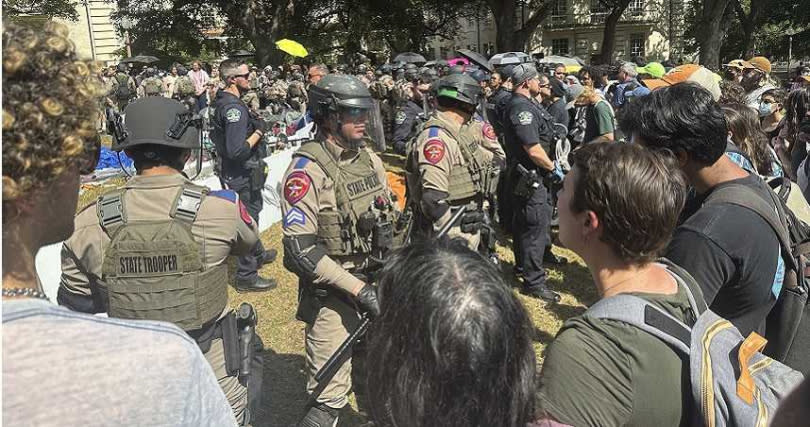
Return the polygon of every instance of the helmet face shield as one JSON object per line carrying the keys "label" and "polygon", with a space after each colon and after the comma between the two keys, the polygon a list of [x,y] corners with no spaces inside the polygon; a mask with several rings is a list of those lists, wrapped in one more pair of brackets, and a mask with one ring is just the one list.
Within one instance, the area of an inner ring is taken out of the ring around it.
{"label": "helmet face shield", "polygon": [[374,107],[373,99],[369,96],[370,97],[362,97],[343,99],[338,100],[337,103],[339,107],[356,108],[364,109],[368,110]]}

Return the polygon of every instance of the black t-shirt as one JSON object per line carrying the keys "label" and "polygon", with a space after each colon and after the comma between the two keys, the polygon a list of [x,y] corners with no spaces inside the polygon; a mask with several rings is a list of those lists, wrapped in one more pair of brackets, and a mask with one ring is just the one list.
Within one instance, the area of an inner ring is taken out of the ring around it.
{"label": "black t-shirt", "polygon": [[[784,275],[784,264],[781,256],[778,238],[766,221],[753,211],[743,207],[727,204],[700,206],[710,192],[691,200],[687,207],[695,213],[684,212],[685,222],[678,227],[668,248],[666,257],[692,274],[701,288],[706,301],[714,312],[727,319],[739,329],[744,337],[754,330],[764,336],[765,320],[775,302],[781,288]],[[747,177],[721,184],[712,190],[731,183],[742,184],[754,189],[772,205],[767,186],[758,176],[750,175]]]}
{"label": "black t-shirt", "polygon": [[507,156],[510,156],[529,170],[538,168],[526,153],[524,147],[529,147],[538,143],[548,154],[553,137],[553,118],[541,105],[525,96],[518,94],[513,94],[508,106],[505,124],[505,143]]}

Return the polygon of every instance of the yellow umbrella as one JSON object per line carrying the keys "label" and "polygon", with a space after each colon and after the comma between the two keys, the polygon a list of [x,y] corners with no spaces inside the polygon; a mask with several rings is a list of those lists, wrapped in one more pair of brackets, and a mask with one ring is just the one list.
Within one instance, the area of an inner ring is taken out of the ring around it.
{"label": "yellow umbrella", "polygon": [[300,57],[307,57],[308,53],[305,47],[299,43],[292,40],[287,39],[283,39],[276,42],[275,44],[279,50],[281,50],[293,56]]}

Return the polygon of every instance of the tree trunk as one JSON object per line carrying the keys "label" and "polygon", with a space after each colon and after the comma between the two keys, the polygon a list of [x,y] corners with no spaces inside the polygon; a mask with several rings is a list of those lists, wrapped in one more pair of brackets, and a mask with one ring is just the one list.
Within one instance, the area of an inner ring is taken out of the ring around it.
{"label": "tree trunk", "polygon": [[703,0],[702,17],[699,25],[701,29],[698,35],[698,43],[700,47],[700,53],[699,60],[700,64],[712,70],[718,71],[720,67],[720,51],[722,44],[724,34],[721,28],[722,19],[730,0]]}
{"label": "tree trunk", "polygon": [[496,29],[496,46],[498,52],[506,52],[514,50],[515,33],[517,29],[516,8],[516,0],[486,0],[491,12],[495,19]]}
{"label": "tree trunk", "polygon": [[750,7],[750,13],[746,14],[742,7],[741,0],[731,0],[733,6],[736,14],[741,24],[741,29],[743,33],[743,37],[741,47],[741,51],[739,57],[744,58],[753,50],[753,36],[759,23],[759,20],[763,6],[759,0],[751,0]]}
{"label": "tree trunk", "polygon": [[611,10],[610,14],[606,17],[601,48],[598,56],[594,60],[594,64],[609,64],[613,63],[614,59],[615,43],[616,29],[621,16],[629,5],[630,0],[619,0]]}

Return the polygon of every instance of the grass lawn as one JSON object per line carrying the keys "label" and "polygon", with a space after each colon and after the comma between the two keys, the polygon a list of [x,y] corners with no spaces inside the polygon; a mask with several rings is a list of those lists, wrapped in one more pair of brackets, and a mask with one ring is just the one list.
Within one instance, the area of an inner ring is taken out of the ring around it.
{"label": "grass lawn", "polygon": [[[280,286],[270,292],[239,294],[230,288],[230,305],[236,307],[243,301],[251,302],[259,316],[258,331],[267,349],[265,354],[263,406],[259,413],[255,426],[292,426],[303,416],[306,399],[305,386],[306,380],[304,354],[304,324],[294,319],[297,302],[297,277],[282,266],[281,225],[276,224],[260,235],[265,247],[278,249],[280,255],[275,262],[264,267],[260,272],[262,276],[275,278]],[[543,352],[546,346],[553,338],[565,319],[583,313],[586,304],[594,303],[597,297],[590,275],[580,259],[568,250],[555,246],[553,251],[573,261],[568,265],[548,269],[548,280],[551,288],[563,294],[561,304],[548,306],[537,300],[516,293],[527,309],[534,324],[534,346],[537,353],[538,369],[543,360]],[[514,263],[510,239],[500,236],[497,248],[503,275],[509,284],[517,285],[511,273]],[[96,198],[100,192],[123,184],[123,179],[109,180],[103,187],[86,188],[80,199],[79,207]],[[356,412],[354,397],[350,396],[352,408],[343,410],[340,426],[355,426],[365,423],[365,418]],[[402,173],[402,157],[386,153],[382,156],[391,172]]]}

